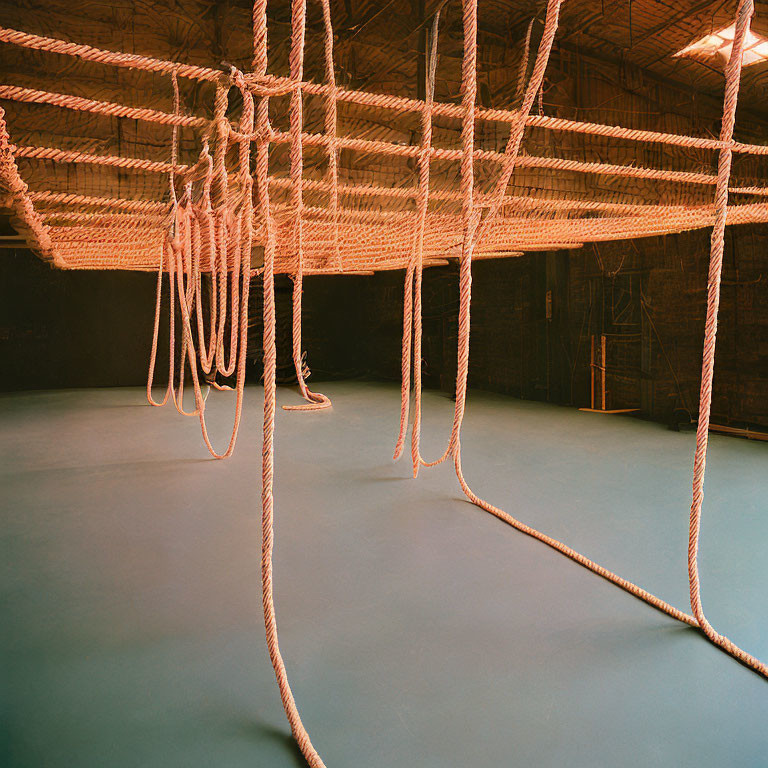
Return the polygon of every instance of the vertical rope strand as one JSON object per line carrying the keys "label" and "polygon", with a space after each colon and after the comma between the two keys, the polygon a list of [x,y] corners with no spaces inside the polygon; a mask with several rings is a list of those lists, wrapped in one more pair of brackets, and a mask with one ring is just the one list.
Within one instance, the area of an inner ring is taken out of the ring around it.
{"label": "vertical rope strand", "polygon": [[[174,289],[170,261],[168,265],[170,301],[169,308],[169,373],[168,384],[163,399],[159,402],[155,401],[152,395],[152,389],[156,363],[160,316],[162,297],[162,288],[164,265],[164,255],[167,244],[163,239],[159,251],[159,258],[154,321],[152,341],[146,391],[149,404],[158,407],[165,406],[174,388],[175,331],[174,302]],[[175,170],[178,164],[178,126],[174,125],[172,129],[171,146],[171,170],[169,174],[169,194],[174,214],[178,203],[175,184],[176,178]],[[172,95],[174,114],[178,114],[180,110],[180,98],[177,71],[173,70],[171,74]]]}
{"label": "vertical rope strand", "polygon": [[339,244],[338,167],[338,149],[336,145],[337,127],[337,101],[334,56],[334,36],[330,4],[330,0],[321,0],[324,30],[324,49],[326,76],[327,85],[330,89],[325,103],[325,134],[329,137],[328,150],[328,169],[327,174],[331,187],[329,198],[330,213],[333,223],[333,260],[337,271],[344,271]]}
{"label": "vertical rope strand", "polygon": [[474,157],[475,111],[477,92],[477,0],[463,0],[464,55],[462,65],[462,82],[464,118],[462,125],[462,152],[460,188],[462,196],[462,249],[459,280],[460,299],[458,336],[456,398],[454,421],[448,450],[458,451],[459,436],[465,408],[469,355],[473,241],[476,223],[474,205]]}
{"label": "vertical rope strand", "polygon": [[[689,572],[691,587],[691,599],[694,616],[685,613],[631,582],[622,578],[559,541],[525,524],[476,495],[465,480],[462,470],[460,444],[458,439],[452,453],[456,474],[463,492],[471,502],[509,525],[547,545],[661,611],[691,626],[698,626],[713,643],[763,676],[768,678],[768,666],[749,654],[715,631],[706,619],[701,608],[696,557],[699,531],[703,483],[714,358],[718,300],[724,240],[724,231],[731,160],[731,145],[742,56],[736,46],[742,46],[752,11],[752,0],[741,0],[738,18],[737,37],[728,70],[723,125],[723,138],[726,144],[720,157],[718,176],[718,204],[719,212],[713,232],[704,357],[702,376],[701,414],[697,434],[697,450],[694,466],[694,487],[689,540]],[[702,425],[702,414],[707,423]]]}
{"label": "vertical rope strand", "polygon": [[[199,206],[196,212],[196,237],[199,257],[197,262],[201,263],[204,255],[209,272],[209,339],[206,345],[203,312],[202,265],[199,269],[196,284],[197,295],[196,299],[200,365],[205,374],[211,374],[215,360],[217,319],[218,315],[217,268],[218,261],[215,254],[216,245],[212,219],[211,184],[213,162],[206,139],[203,144],[200,156],[201,165],[205,169]],[[215,374],[210,378],[215,378]]]}
{"label": "vertical rope strand", "polygon": [[332,402],[324,395],[310,391],[305,382],[305,368],[302,344],[303,254],[303,144],[302,140],[303,120],[303,94],[300,86],[303,76],[306,24],[306,0],[292,0],[292,33],[289,59],[290,77],[297,84],[291,94],[290,115],[290,173],[293,222],[293,245],[296,256],[296,264],[293,279],[292,304],[292,354],[296,377],[301,395],[306,400],[307,404],[283,406],[285,410],[297,411],[327,409]]}
{"label": "vertical rope strand", "polygon": [[[505,151],[506,156],[500,177],[491,196],[491,201],[484,220],[477,234],[478,243],[499,213],[505,197],[507,187],[515,169],[523,139],[529,114],[537,95],[541,90],[555,37],[559,24],[559,16],[562,0],[548,0],[545,23],[534,66],[528,85],[525,91],[517,122],[513,123],[510,128],[510,134]],[[526,60],[528,56],[527,48],[529,37],[526,41]]]}
{"label": "vertical rope strand", "polygon": [[732,145],[743,58],[744,44],[754,10],[753,0],[740,0],[733,45],[726,71],[726,83],[720,140],[725,144],[720,151],[715,201],[716,219],[712,230],[706,316],[704,337],[698,423],[696,438],[689,529],[688,568],[691,605],[693,613],[706,636],[715,644],[768,678],[768,666],[744,651],[714,629],[704,614],[701,599],[698,554],[711,407],[719,307],[724,248],[726,217],[729,193],[728,188],[732,164]]}
{"label": "vertical rope strand", "polygon": [[473,240],[477,219],[474,207],[474,144],[477,90],[477,0],[462,0],[464,49],[462,61],[462,111],[460,184],[462,231],[459,283],[460,302],[458,324],[456,398],[453,422],[447,447],[440,458],[431,462],[420,461],[424,466],[431,467],[441,463],[456,450],[465,407],[469,354]]}
{"label": "vertical rope strand", "polygon": [[[274,280],[275,240],[270,213],[268,182],[269,168],[269,124],[268,97],[264,96],[259,102],[257,110],[257,144],[256,177],[258,209],[264,235],[263,300],[264,400],[263,442],[262,447],[262,598],[267,646],[285,712],[294,736],[301,751],[311,768],[324,768],[324,763],[315,749],[301,720],[288,679],[284,662],[280,652],[273,592],[274,504],[273,488],[274,476],[274,438],[276,403],[276,321]],[[266,0],[257,0],[254,4],[254,70],[257,75],[265,76],[267,67],[267,43]]]}
{"label": "vertical rope strand", "polygon": [[414,477],[417,476],[420,462],[419,443],[421,412],[422,336],[422,285],[424,237],[429,204],[430,160],[432,145],[432,110],[437,62],[439,22],[445,1],[435,13],[429,34],[428,41],[425,93],[428,108],[421,112],[421,152],[418,163],[419,174],[416,224],[410,262],[405,276],[401,384],[401,406],[400,429],[393,459],[398,459],[403,450],[407,428],[410,388],[411,349],[413,349],[413,370],[414,416],[411,438],[411,450]]}
{"label": "vertical rope strand", "polygon": [[161,407],[166,404],[173,389],[174,375],[175,345],[174,331],[175,327],[174,316],[175,310],[172,261],[168,263],[169,286],[169,369],[168,382],[163,399],[159,402],[155,401],[152,395],[152,389],[156,363],[162,295],[162,285],[164,273],[164,254],[168,246],[165,238],[160,245],[159,262],[156,289],[155,316],[154,315],[153,333],[146,390],[147,400],[151,406]]}

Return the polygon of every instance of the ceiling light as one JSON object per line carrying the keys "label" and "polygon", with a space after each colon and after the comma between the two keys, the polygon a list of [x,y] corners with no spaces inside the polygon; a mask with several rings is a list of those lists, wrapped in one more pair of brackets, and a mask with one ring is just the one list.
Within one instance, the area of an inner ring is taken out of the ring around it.
{"label": "ceiling light", "polygon": [[[710,58],[718,55],[727,61],[731,54],[735,32],[735,24],[703,37],[673,55],[677,57]],[[743,66],[748,66],[768,60],[768,39],[759,36],[748,30],[746,34],[743,57]]]}

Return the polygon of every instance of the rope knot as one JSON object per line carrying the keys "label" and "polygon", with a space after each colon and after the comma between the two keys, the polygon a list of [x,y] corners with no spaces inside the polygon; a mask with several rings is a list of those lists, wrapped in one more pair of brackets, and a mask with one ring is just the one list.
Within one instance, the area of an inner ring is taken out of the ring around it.
{"label": "rope knot", "polygon": [[258,75],[254,73],[242,76],[246,88],[255,96],[264,97],[279,96],[288,94],[301,88],[301,82],[282,82],[270,75]]}
{"label": "rope knot", "polygon": [[248,87],[243,72],[233,65],[230,65],[230,71],[229,78],[231,83],[241,91],[245,91]]}

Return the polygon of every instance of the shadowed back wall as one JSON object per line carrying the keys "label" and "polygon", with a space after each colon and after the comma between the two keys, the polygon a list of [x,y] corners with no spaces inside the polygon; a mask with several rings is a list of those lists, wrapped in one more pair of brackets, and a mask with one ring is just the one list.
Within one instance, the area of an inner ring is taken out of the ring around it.
{"label": "shadowed back wall", "polygon": [[[474,267],[470,386],[520,397],[582,407],[590,404],[590,341],[607,335],[607,407],[637,407],[646,417],[667,421],[680,409],[695,415],[702,340],[706,282],[708,235],[702,232],[591,246],[569,251],[531,253],[521,257],[477,262]],[[73,387],[144,385],[149,354],[156,276],[147,273],[54,271],[27,250],[7,250],[0,264],[0,351],[4,363],[3,390]],[[399,379],[402,318],[402,270],[367,276],[305,278],[303,337],[312,380],[364,377],[394,381]],[[728,229],[713,412],[713,421],[768,426],[768,264],[768,225]],[[424,270],[424,384],[451,393],[454,386],[458,300],[456,265]],[[290,279],[281,276],[277,286],[279,360],[278,377],[284,385],[294,381],[290,356]],[[261,292],[251,291],[251,382],[260,377]],[[158,385],[166,379],[163,356],[158,356]],[[167,331],[161,322],[161,350],[167,342]]]}

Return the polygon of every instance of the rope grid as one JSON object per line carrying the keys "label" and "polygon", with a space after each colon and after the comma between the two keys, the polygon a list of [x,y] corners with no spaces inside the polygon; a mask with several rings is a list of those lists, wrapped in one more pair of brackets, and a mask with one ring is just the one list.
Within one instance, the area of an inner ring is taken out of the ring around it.
{"label": "rope grid", "polygon": [[[303,277],[307,274],[367,274],[380,269],[405,268],[400,421],[393,458],[402,456],[410,423],[412,474],[450,459],[462,490],[472,503],[679,621],[700,629],[711,642],[766,678],[768,667],[711,627],[702,608],[698,559],[725,229],[726,224],[768,222],[766,202],[729,203],[729,195],[767,197],[768,188],[731,181],[733,154],[768,156],[768,147],[735,142],[733,137],[745,39],[754,10],[752,0],[739,0],[733,48],[727,65],[722,127],[718,140],[561,119],[531,113],[543,83],[557,29],[562,0],[548,0],[542,34],[530,76],[525,82],[532,26],[528,30],[519,80],[521,104],[517,110],[491,109],[477,105],[477,0],[462,0],[463,49],[460,104],[434,101],[441,4],[429,29],[424,100],[342,89],[335,81],[334,36],[329,0],[321,0],[325,83],[304,80],[307,0],[292,0],[289,77],[268,74],[267,0],[255,0],[253,7],[253,59],[251,72],[226,71],[104,50],[0,27],[0,42],[111,66],[131,68],[170,77],[173,113],[10,85],[0,86],[0,99],[149,122],[171,128],[169,160],[95,154],[87,150],[12,144],[4,110],[0,107],[0,188],[35,249],[58,267],[157,270],[155,311],[147,387],[147,400],[156,407],[172,401],[180,414],[198,417],[205,445],[216,459],[233,455],[241,420],[247,359],[248,307],[251,278],[260,273],[263,287],[264,410],[262,464],[262,594],[267,644],[285,712],[300,750],[312,768],[325,766],[302,723],[280,651],[273,595],[274,501],[273,497],[276,384],[275,273],[287,273],[292,279],[292,358],[303,404],[282,406],[288,410],[321,410],[332,405],[326,396],[309,390],[302,341]],[[532,248],[575,247],[585,243],[665,234],[712,227],[700,400],[689,526],[688,569],[692,615],[678,609],[477,496],[464,478],[461,459],[461,431],[466,407],[473,260]],[[444,453],[428,462],[420,453],[423,268],[447,258],[459,259],[459,320],[455,411]],[[538,156],[522,151],[527,128],[718,152],[716,174]],[[676,185],[696,198],[670,204],[510,194],[509,183],[521,168],[554,173],[593,174]],[[167,198],[132,200],[28,188],[16,160],[108,167],[124,172],[167,175]],[[420,139],[415,145],[339,134],[338,103],[418,115]],[[417,184],[406,187],[341,180],[340,151],[415,161]],[[204,407],[210,388],[235,390],[233,430],[223,452],[216,451],[208,435]],[[183,113],[178,78],[207,82],[215,89],[212,118]],[[153,395],[164,285],[168,281],[169,378],[161,401]],[[502,123],[510,129],[504,152],[476,147],[477,122]],[[460,122],[460,148],[435,147],[433,139],[435,116]],[[270,98],[288,96],[289,131],[275,131],[270,123]],[[318,97],[322,104],[323,134],[304,130],[305,98]],[[194,134],[199,153],[194,163],[179,163],[180,129]],[[285,146],[288,152],[287,176],[270,172],[270,148]],[[458,185],[436,183],[435,163],[458,164]],[[325,170],[309,177],[304,159],[307,149],[318,148]],[[184,382],[188,371],[192,384],[194,409],[184,408]],[[229,117],[232,92],[242,104],[238,120]],[[702,197],[714,186],[714,201]]]}

